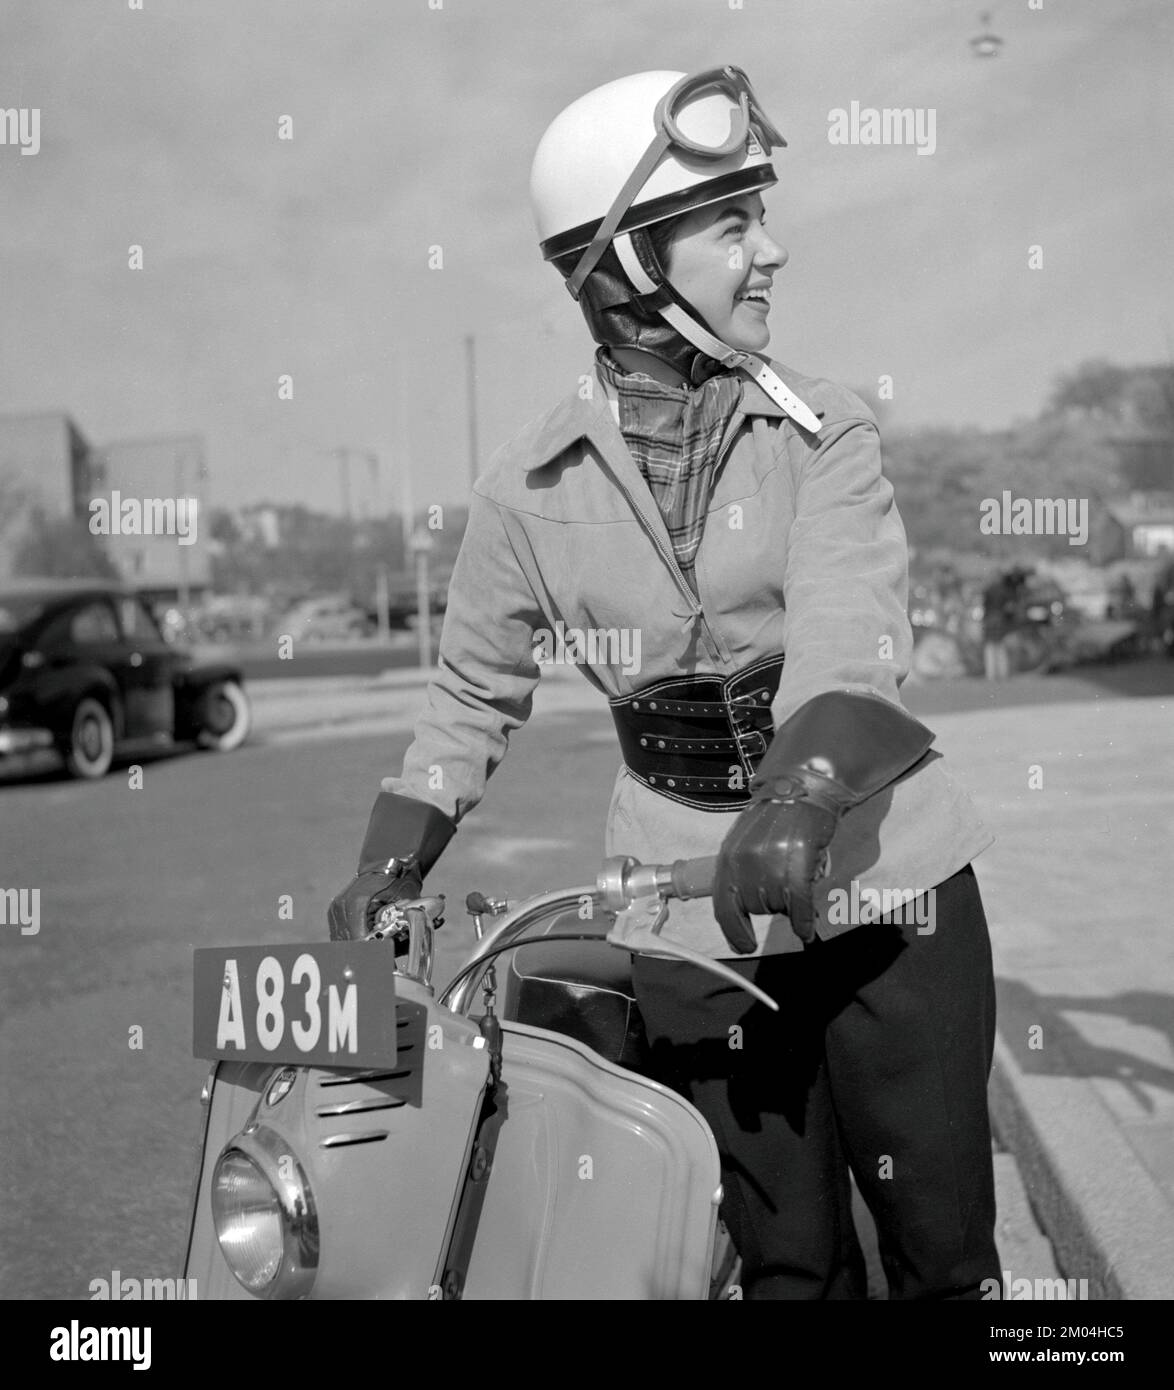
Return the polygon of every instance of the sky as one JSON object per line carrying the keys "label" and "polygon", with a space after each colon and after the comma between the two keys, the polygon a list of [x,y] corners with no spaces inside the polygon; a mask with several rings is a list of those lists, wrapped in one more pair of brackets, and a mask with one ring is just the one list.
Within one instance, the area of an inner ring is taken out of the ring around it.
{"label": "sky", "polygon": [[[34,157],[0,144],[0,412],[66,410],[93,444],[150,434],[197,433],[205,438],[213,504],[233,506],[263,499],[342,509],[341,447],[359,510],[464,501],[472,477],[465,339],[473,335],[476,465],[589,371],[593,346],[578,310],[539,253],[528,201],[529,164],[541,133],[562,107],[595,85],[638,70],[740,64],[789,144],[773,156],[780,182],[765,194],[769,227],[791,256],[776,282],[770,355],[800,371],[868,390],[891,376],[890,427],[933,423],[1003,428],[1038,411],[1059,374],[1094,356],[1129,364],[1174,359],[1174,3],[1154,0],[1018,0],[988,5],[1004,48],[995,60],[972,56],[981,5],[958,0],[214,0],[0,0],[0,109],[39,108],[41,149]],[[828,113],[851,105],[933,109],[937,148],[831,144]],[[129,246],[143,246],[143,270],[128,270]],[[293,376],[293,399],[277,399],[281,375]],[[280,117],[291,117],[293,140],[277,139]]]}

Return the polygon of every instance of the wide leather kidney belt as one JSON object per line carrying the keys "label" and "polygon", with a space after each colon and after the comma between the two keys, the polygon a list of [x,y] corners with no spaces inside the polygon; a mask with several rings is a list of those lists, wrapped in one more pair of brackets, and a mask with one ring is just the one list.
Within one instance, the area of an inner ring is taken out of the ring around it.
{"label": "wide leather kidney belt", "polygon": [[650,789],[673,800],[707,811],[738,810],[749,803],[749,784],[774,733],[771,709],[784,660],[782,655],[762,659],[732,676],[704,675],[668,679],[609,702],[626,766],[635,778]]}

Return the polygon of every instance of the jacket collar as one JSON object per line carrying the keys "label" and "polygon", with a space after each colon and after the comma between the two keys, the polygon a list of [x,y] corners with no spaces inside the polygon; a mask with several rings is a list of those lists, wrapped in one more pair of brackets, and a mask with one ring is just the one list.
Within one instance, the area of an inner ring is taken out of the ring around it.
{"label": "jacket collar", "polygon": [[[587,437],[606,452],[619,432],[610,412],[606,393],[600,386],[588,400],[577,393],[567,395],[538,425],[526,451],[525,472],[533,471],[556,458],[581,439]],[[740,410],[746,417],[759,416],[780,419],[788,418],[785,411],[779,406],[753,381],[744,378],[744,391]],[[814,413],[822,419],[824,411],[817,409]]]}

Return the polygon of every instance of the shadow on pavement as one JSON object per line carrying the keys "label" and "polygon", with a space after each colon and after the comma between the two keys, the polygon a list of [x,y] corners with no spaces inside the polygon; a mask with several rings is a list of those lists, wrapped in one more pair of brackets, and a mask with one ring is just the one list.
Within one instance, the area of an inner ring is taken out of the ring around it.
{"label": "shadow on pavement", "polygon": [[997,983],[1000,1032],[1024,1074],[1110,1079],[1120,1082],[1143,1110],[1152,1113],[1156,1107],[1144,1087],[1148,1086],[1174,1093],[1174,1070],[1122,1048],[1092,1043],[1064,1016],[1065,1012],[1101,1015],[1160,1031],[1174,1049],[1174,995],[1146,990],[1127,990],[1110,996],[1040,995],[1021,981],[999,978]]}

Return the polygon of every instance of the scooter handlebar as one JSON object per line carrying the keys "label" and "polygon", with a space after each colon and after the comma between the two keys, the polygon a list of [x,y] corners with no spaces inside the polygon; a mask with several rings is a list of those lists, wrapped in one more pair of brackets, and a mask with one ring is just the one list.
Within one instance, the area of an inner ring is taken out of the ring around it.
{"label": "scooter handlebar", "polygon": [[[476,952],[449,984],[441,998],[457,1012],[467,1011],[477,973],[493,957],[524,943],[525,931],[554,914],[572,908],[586,897],[615,915],[615,920],[603,939],[609,944],[629,952],[667,956],[696,966],[747,992],[774,1011],[779,1007],[761,988],[723,962],[657,933],[667,915],[666,900],[712,897],[718,856],[704,856],[663,863],[643,863],[631,856],[615,855],[605,860],[594,888],[565,889],[543,894],[510,908],[504,901],[499,908],[507,914],[489,937],[479,938]],[[471,912],[499,906],[481,895],[470,895],[467,904]],[[580,940],[580,933],[546,935],[545,940]]]}
{"label": "scooter handlebar", "polygon": [[677,860],[671,864],[669,877],[671,895],[679,899],[703,898],[712,896],[713,884],[717,861],[717,856],[703,856],[694,858]]}

